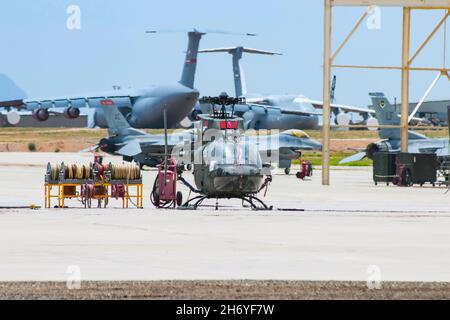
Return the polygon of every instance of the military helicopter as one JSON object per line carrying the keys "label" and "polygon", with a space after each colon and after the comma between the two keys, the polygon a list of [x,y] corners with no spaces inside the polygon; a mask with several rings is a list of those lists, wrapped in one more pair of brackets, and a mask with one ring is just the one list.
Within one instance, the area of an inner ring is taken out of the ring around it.
{"label": "military helicopter", "polygon": [[[230,98],[225,92],[218,97],[202,97],[202,103],[209,103],[214,107],[211,115],[201,115],[197,140],[201,144],[193,150],[194,162],[193,171],[196,188],[183,178],[181,170],[178,177],[179,181],[188,187],[191,191],[200,194],[186,202],[179,208],[196,209],[207,199],[216,199],[216,210],[218,210],[218,199],[229,199],[234,198],[241,199],[243,204],[248,203],[252,209],[261,210],[268,210],[272,209],[256,196],[259,192],[268,187],[272,179],[270,168],[262,163],[260,151],[256,145],[247,140],[241,139],[244,132],[244,120],[233,114],[234,104],[245,103],[244,98]],[[231,113],[227,111],[227,106],[231,106]],[[216,109],[217,105],[221,106],[220,110]]]}

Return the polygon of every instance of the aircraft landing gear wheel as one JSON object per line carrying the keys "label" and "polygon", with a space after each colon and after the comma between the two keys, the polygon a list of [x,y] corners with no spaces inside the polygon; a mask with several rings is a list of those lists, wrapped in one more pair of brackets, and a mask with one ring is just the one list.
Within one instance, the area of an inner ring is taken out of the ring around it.
{"label": "aircraft landing gear wheel", "polygon": [[405,180],[405,185],[409,187],[413,185],[412,181],[411,180],[411,173],[409,169],[407,171],[406,169]]}
{"label": "aircraft landing gear wheel", "polygon": [[159,208],[160,204],[160,197],[158,192],[156,191],[154,194],[154,200],[153,198],[155,205],[155,206]]}
{"label": "aircraft landing gear wheel", "polygon": [[290,174],[290,168],[285,168],[284,171],[285,174],[288,175]]}
{"label": "aircraft landing gear wheel", "polygon": [[183,199],[182,192],[178,191],[176,195],[176,202],[177,206],[181,206],[182,204]]}

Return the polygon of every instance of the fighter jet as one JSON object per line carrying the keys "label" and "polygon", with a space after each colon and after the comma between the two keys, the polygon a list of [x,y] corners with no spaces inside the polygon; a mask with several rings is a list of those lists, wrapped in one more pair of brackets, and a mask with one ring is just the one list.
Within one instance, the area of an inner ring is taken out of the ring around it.
{"label": "fighter jet", "polygon": [[[139,128],[163,128],[163,109],[167,110],[168,127],[172,128],[178,125],[192,110],[200,93],[194,87],[194,83],[200,39],[209,31],[201,31],[194,29],[188,32],[189,41],[181,79],[178,83],[137,90],[120,90],[84,95],[75,95],[70,97],[35,99],[19,99],[0,102],[0,107],[19,109],[26,109],[32,111],[34,118],[39,121],[46,121],[52,113],[63,113],[67,119],[73,119],[79,117],[82,112],[88,115],[88,127],[107,127],[107,122],[102,110],[102,104],[117,106],[132,127]],[[226,33],[228,32],[211,31],[211,33]],[[154,33],[157,31],[149,31],[146,33]],[[254,34],[245,34],[251,36]]]}
{"label": "fighter jet", "polygon": [[[379,134],[381,141],[369,144],[364,151],[356,154],[340,161],[340,164],[344,164],[361,160],[365,158],[373,159],[374,152],[395,152],[400,151],[400,129],[394,128],[381,128]],[[438,157],[447,156],[450,154],[449,149],[449,139],[439,139],[429,138],[423,135],[413,131],[409,131],[409,140],[408,151],[411,153],[436,153]],[[378,120],[381,125],[391,125],[396,126],[400,125],[400,120],[394,107],[385,96],[383,93],[370,93],[370,94],[376,114]]]}
{"label": "fighter jet", "polygon": [[[131,127],[130,125],[114,103],[99,103],[102,107],[109,130],[109,137],[103,139],[95,146],[84,151],[93,151],[99,149],[109,154],[122,156],[125,161],[134,161],[138,163],[142,166],[154,167],[163,161],[165,154],[165,137],[163,134],[159,135],[152,135]],[[320,150],[322,146],[319,142],[310,138],[305,132],[298,130],[289,130],[276,135],[250,135],[242,138],[258,148],[259,152],[267,159],[267,154],[279,154],[279,159],[272,160],[274,157],[269,156],[267,162],[274,161],[270,164],[277,164],[281,168],[289,169],[291,165],[291,160],[299,158],[303,150]],[[178,133],[173,133],[168,135],[168,153],[174,153],[174,147],[180,147],[176,150],[186,150],[197,142],[198,132],[194,129]],[[184,165],[189,165],[188,160]]]}
{"label": "fighter jet", "polygon": [[[302,95],[271,95],[271,96],[252,98],[246,98],[246,105],[240,105],[236,106],[236,114],[244,118],[247,129],[278,129],[283,130],[295,128],[302,129],[318,129],[321,125],[321,119],[323,102],[312,100]],[[238,97],[247,96],[246,86],[240,61],[244,53],[271,55],[281,55],[278,53],[242,47],[234,47],[230,48],[221,48],[200,50],[199,53],[208,53],[225,52],[232,55],[232,61],[236,95]],[[343,105],[333,103],[331,106],[333,113],[333,119],[336,124],[343,125],[348,125],[352,122],[349,113],[355,113],[360,114],[366,125],[373,126],[378,124],[376,119],[374,118],[375,112],[369,109]],[[190,117],[192,119],[205,111],[198,103]]]}

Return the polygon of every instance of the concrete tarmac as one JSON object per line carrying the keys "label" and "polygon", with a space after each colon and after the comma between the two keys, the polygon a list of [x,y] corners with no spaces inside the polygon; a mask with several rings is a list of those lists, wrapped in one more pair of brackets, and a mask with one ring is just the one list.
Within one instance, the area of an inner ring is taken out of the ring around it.
{"label": "concrete tarmac", "polygon": [[[0,209],[0,281],[70,281],[74,279],[89,280],[223,280],[246,279],[256,280],[389,281],[450,282],[450,197],[445,188],[422,187],[402,188],[382,185],[374,186],[371,177],[371,168],[337,168],[332,171],[332,187],[321,186],[320,171],[316,171],[311,181],[300,181],[293,176],[276,175],[264,201],[275,207],[271,212],[253,211],[241,207],[240,201],[220,201],[220,211],[208,206],[197,211],[159,210],[152,208],[148,198],[155,174],[154,171],[144,173],[145,192],[144,209],[119,209],[121,203],[114,200],[109,209],[83,209],[77,200],[67,202],[69,209]],[[44,175],[47,162],[89,162],[93,156],[87,154],[37,153],[2,153],[0,157],[0,206],[43,205]],[[304,209],[305,211],[279,211],[278,209]],[[115,162],[121,159],[106,158]],[[183,189],[186,198],[188,192]]]}

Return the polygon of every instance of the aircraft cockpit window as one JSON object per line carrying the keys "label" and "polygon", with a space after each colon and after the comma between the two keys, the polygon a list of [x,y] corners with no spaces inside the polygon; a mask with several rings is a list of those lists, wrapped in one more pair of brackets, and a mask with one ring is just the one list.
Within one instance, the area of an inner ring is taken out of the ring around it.
{"label": "aircraft cockpit window", "polygon": [[305,132],[301,130],[289,130],[287,133],[292,136],[299,138],[304,138],[306,139],[311,137]]}

